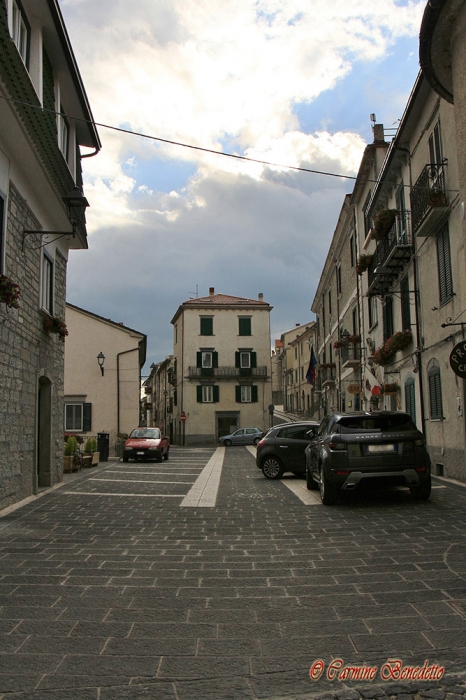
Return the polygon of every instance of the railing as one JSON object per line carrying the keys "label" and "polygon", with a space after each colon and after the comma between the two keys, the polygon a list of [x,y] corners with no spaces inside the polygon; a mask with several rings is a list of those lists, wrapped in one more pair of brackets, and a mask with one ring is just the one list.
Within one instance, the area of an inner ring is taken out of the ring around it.
{"label": "railing", "polygon": [[[368,269],[368,283],[369,288],[374,280],[374,272],[377,267],[385,267],[388,259],[395,249],[408,246],[411,247],[413,243],[413,237],[411,229],[411,212],[407,211],[398,212],[391,227],[383,239],[377,243],[376,250],[372,257],[372,261]],[[394,276],[397,276],[394,271]],[[397,266],[399,261],[397,259]]]}
{"label": "railing", "polygon": [[418,230],[432,206],[444,206],[446,203],[444,163],[437,164],[432,163],[425,166],[413,187],[410,195],[413,226],[414,234]]}
{"label": "railing", "polygon": [[341,347],[341,358],[343,363],[350,361],[359,361],[361,358],[361,349],[360,345],[356,345],[351,343],[347,343]]}
{"label": "railing", "polygon": [[224,367],[211,368],[188,367],[188,377],[191,378],[205,377],[224,378],[234,378],[243,376],[260,377],[266,378],[268,375],[267,370],[267,366],[252,368],[238,368],[230,366],[222,366]]}
{"label": "railing", "polygon": [[324,368],[319,371],[320,380],[322,385],[326,382],[333,382],[335,381],[336,373],[336,369],[337,368],[334,367],[330,368]]}

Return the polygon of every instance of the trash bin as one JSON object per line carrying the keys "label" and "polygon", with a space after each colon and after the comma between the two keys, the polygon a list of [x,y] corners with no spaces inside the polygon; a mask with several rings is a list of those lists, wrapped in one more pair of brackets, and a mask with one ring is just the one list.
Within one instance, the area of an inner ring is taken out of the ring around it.
{"label": "trash bin", "polygon": [[109,459],[109,433],[101,432],[97,434],[98,450],[100,454],[99,461],[103,462],[107,462]]}

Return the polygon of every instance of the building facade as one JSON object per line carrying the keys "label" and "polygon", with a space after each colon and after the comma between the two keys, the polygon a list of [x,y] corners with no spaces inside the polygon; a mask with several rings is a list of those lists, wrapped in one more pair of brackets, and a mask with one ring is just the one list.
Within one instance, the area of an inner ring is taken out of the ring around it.
{"label": "building facade", "polygon": [[210,288],[209,296],[189,300],[181,304],[171,322],[174,327],[174,360],[176,364],[176,409],[174,417],[176,438],[179,444],[212,444],[225,435],[240,427],[257,427],[263,430],[269,426],[270,417],[268,408],[271,404],[270,312],[272,308],[259,294],[258,301],[215,293],[214,288]]}
{"label": "building facade", "polygon": [[[87,248],[87,240],[84,213],[87,202],[82,194],[81,147],[89,147],[97,154],[100,144],[82,82],[63,21],[58,2],[53,0],[7,0],[0,4],[0,187],[0,267],[2,292],[0,296],[0,425],[0,509],[61,480],[63,467],[63,394],[65,319],[66,267],[70,248]],[[3,291],[12,289],[12,284],[18,284],[21,296],[15,301]]]}

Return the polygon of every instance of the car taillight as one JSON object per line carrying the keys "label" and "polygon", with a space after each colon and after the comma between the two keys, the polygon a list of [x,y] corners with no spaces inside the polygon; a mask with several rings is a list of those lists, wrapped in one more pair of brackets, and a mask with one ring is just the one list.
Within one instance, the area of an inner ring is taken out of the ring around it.
{"label": "car taillight", "polygon": [[347,448],[347,444],[343,442],[330,442],[329,445],[330,449],[335,451],[339,451],[346,450]]}
{"label": "car taillight", "polygon": [[417,472],[424,472],[426,471],[426,467],[424,466],[416,466],[415,469]]}
{"label": "car taillight", "polygon": [[350,472],[350,470],[337,470],[334,472],[338,475],[348,475]]}
{"label": "car taillight", "polygon": [[263,438],[262,441],[261,439],[257,445],[257,447],[258,447],[264,444],[265,441],[264,440]]}

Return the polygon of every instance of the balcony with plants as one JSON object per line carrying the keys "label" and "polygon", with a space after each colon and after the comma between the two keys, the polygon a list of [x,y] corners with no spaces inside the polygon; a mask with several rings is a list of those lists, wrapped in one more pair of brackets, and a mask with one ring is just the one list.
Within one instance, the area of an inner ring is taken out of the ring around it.
{"label": "balcony with plants", "polygon": [[377,241],[376,251],[372,254],[370,263],[367,267],[368,273],[368,296],[376,296],[388,293],[395,282],[405,270],[411,258],[413,250],[413,242],[411,228],[411,217],[410,212],[393,209],[384,209],[379,211],[374,220],[374,225],[371,230],[371,237]]}
{"label": "balcony with plants", "polygon": [[[188,369],[188,379],[195,379],[207,376],[220,379],[235,379],[244,376],[249,376],[258,379],[266,379],[268,375],[267,370],[267,366],[256,367],[252,368],[247,368],[247,375],[245,375],[244,369],[231,366],[225,366],[209,368],[205,368],[190,366]],[[208,369],[208,374],[206,373],[206,369]]]}
{"label": "balcony with plants", "polygon": [[448,208],[445,184],[445,171],[446,161],[439,163],[430,163],[425,166],[411,191],[411,205],[413,229],[414,234],[419,237],[426,237],[435,233],[435,226],[444,215]]}

